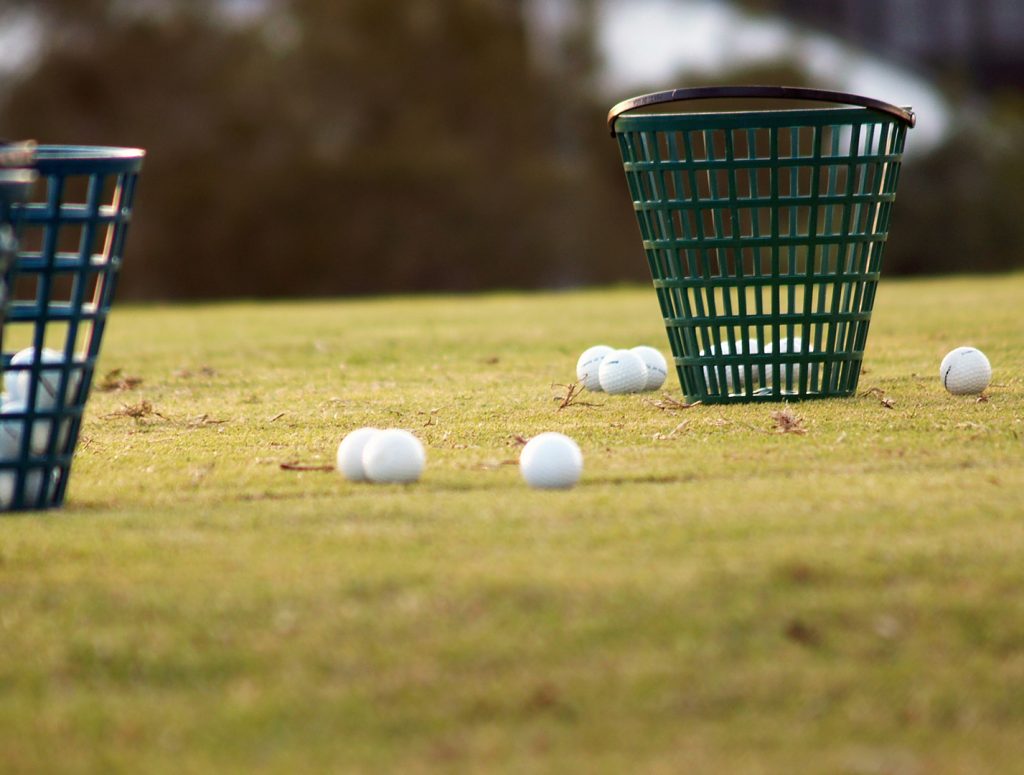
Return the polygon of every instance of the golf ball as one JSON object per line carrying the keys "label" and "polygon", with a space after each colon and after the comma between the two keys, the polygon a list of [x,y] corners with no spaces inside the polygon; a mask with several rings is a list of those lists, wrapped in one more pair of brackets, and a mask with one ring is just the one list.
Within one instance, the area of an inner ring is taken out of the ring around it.
{"label": "golf ball", "polygon": [[973,347],[958,347],[947,354],[942,360],[939,372],[943,385],[950,394],[957,395],[980,394],[990,385],[992,374],[991,364],[983,352]]}
{"label": "golf ball", "polygon": [[597,345],[589,348],[582,353],[577,361],[576,370],[577,380],[589,391],[601,391],[599,376],[599,370],[601,362],[609,353],[613,352],[613,348],[606,345]]}
{"label": "golf ball", "polygon": [[[755,338],[751,338],[745,341],[741,340],[737,341],[736,354],[756,354],[760,352],[760,342]],[[713,346],[706,352],[701,350],[701,356],[708,354],[715,355],[717,351],[724,355],[732,354],[731,346],[728,341],[722,341],[720,349]],[[732,392],[738,385],[734,380],[734,369],[730,366],[725,368],[726,391]],[[738,386],[743,389],[746,379],[746,367],[739,364],[736,368],[739,379]],[[711,382],[711,367],[704,367],[705,379],[710,388]],[[720,375],[719,369],[714,369],[717,379]]]}
{"label": "golf ball", "polygon": [[[37,409],[50,410],[56,406],[63,368],[40,368],[38,385],[36,390],[35,405]],[[4,386],[9,397],[13,400],[28,401],[32,371],[28,369],[17,369],[4,372]],[[81,374],[77,368],[73,368],[68,372],[64,401],[65,405],[72,402],[79,386]],[[30,366],[35,360],[35,347],[30,347],[17,352],[11,359],[10,364],[14,366]],[[40,354],[39,363],[56,365],[65,363],[64,354],[51,349],[43,349]]]}
{"label": "golf ball", "polygon": [[659,390],[667,379],[668,369],[666,360],[659,350],[649,346],[638,346],[631,349],[632,352],[640,356],[647,370],[647,378],[644,390],[649,391]]}
{"label": "golf ball", "polygon": [[[10,417],[10,415],[25,414],[28,410],[24,399],[13,400],[5,397],[0,405],[0,459],[16,459],[20,454],[21,442],[25,426],[31,422],[30,452],[34,454],[43,454],[47,449],[51,424],[51,420],[40,418],[30,420],[26,417]],[[56,445],[56,452],[60,453],[66,445],[70,424],[66,421],[61,424],[61,433]]]}
{"label": "golf ball", "polygon": [[645,389],[647,382],[647,368],[639,355],[629,350],[616,350],[606,356],[602,361],[599,370],[599,379],[602,390],[610,394],[620,394],[641,392]]}
{"label": "golf ball", "polygon": [[379,483],[407,483],[417,481],[424,470],[426,459],[424,447],[418,438],[408,431],[399,429],[389,429],[380,431],[370,437],[364,446],[361,460],[364,473],[368,480]]}
{"label": "golf ball", "polygon": [[[3,416],[0,419],[0,459],[8,462],[19,460],[26,418]],[[41,469],[33,467],[23,470],[24,482],[22,496],[22,504],[26,506],[35,506],[40,498],[45,478]],[[0,471],[0,509],[10,508],[14,502],[18,472],[10,469]],[[38,454],[45,451],[48,438],[48,424],[40,431],[42,421],[36,420],[30,441],[31,451]],[[2,415],[26,412],[24,402],[15,402],[5,398],[3,402]],[[55,489],[57,477],[51,477],[51,482],[47,497],[52,499]]]}
{"label": "golf ball", "polygon": [[[775,343],[770,343],[764,348],[764,353],[772,353],[776,351],[776,345],[779,353],[805,353],[801,337],[793,337],[792,339],[784,338]],[[781,366],[782,373],[781,382],[783,389],[788,383],[794,390],[799,387],[801,368],[800,364],[787,363]],[[774,379],[774,367],[769,363],[766,367],[766,377],[769,383]],[[809,345],[805,352],[813,352],[813,345]]]}
{"label": "golf ball", "polygon": [[[21,505],[32,507],[37,505],[43,488],[44,476],[41,470],[33,468],[24,472],[24,481]],[[17,473],[13,470],[2,470],[0,474],[0,509],[9,509],[14,503],[17,481]],[[46,497],[51,500],[55,491],[57,480],[56,476],[51,476],[51,483]]]}
{"label": "golf ball", "polygon": [[[7,461],[16,460],[20,454],[23,434],[24,422],[22,418],[10,418],[4,417],[0,422],[0,459]],[[24,404],[4,400],[3,409],[4,413],[24,412]]]}
{"label": "golf ball", "polygon": [[363,466],[362,457],[365,446],[372,437],[379,432],[376,428],[364,427],[353,431],[346,435],[339,445],[337,452],[337,470],[347,479],[354,482],[365,481],[367,477]]}
{"label": "golf ball", "polygon": [[519,461],[521,474],[530,487],[542,489],[563,489],[570,488],[578,482],[583,468],[583,456],[577,444],[570,438],[562,434],[553,432],[545,432],[531,439],[523,448]]}

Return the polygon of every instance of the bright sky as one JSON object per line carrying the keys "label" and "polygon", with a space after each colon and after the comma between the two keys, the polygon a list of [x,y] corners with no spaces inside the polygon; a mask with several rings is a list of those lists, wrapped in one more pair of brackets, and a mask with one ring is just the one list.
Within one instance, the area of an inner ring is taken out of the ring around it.
{"label": "bright sky", "polygon": [[663,90],[680,85],[674,81],[688,69],[705,71],[726,65],[743,64],[790,55],[821,81],[821,86],[860,94],[914,108],[919,120],[909,147],[920,152],[941,139],[949,126],[949,110],[937,91],[920,78],[825,36],[796,28],[768,17],[745,15],[727,3],[710,0],[600,0],[599,45],[606,64],[606,84],[615,99],[633,95],[637,91]]}

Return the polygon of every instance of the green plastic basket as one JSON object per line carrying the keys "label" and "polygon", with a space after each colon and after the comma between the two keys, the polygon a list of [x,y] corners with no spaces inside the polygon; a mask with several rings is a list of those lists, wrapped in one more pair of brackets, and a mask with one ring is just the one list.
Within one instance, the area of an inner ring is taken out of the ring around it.
{"label": "green plastic basket", "polygon": [[[853,395],[857,387],[907,131],[916,122],[912,111],[856,95],[788,87],[685,88],[638,97],[618,104],[609,112],[609,125],[621,151],[627,181],[685,399],[713,403],[795,400]],[[816,100],[840,106],[728,112],[623,114],[639,108],[689,100],[718,98]]]}

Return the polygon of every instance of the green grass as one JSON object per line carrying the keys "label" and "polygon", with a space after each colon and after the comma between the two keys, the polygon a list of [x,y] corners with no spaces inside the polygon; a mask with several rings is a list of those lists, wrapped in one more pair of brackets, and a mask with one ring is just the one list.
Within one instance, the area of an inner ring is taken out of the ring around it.
{"label": "green grass", "polygon": [[[630,288],[557,294],[117,308],[111,321],[100,367],[143,379],[134,391],[93,393],[64,510],[0,519],[0,745],[3,772],[203,772],[400,771],[966,773],[1016,771],[1024,754],[1024,354],[1020,313],[1024,274],[984,279],[882,282],[861,385],[880,394],[792,405],[808,433],[777,434],[770,406],[664,410],[644,396],[598,397],[559,411],[554,384],[570,381],[577,353],[596,342],[664,345],[653,290]],[[361,425],[408,427],[420,434],[428,449],[428,471],[414,487],[354,485],[329,472],[282,470],[281,464],[328,465],[343,434]],[[558,429],[578,439],[587,460],[583,480],[572,492],[530,492],[517,475],[517,437]],[[987,351],[996,373],[987,403],[945,395],[935,373],[945,351],[970,342]],[[123,411],[144,401],[154,412],[134,419]]]}

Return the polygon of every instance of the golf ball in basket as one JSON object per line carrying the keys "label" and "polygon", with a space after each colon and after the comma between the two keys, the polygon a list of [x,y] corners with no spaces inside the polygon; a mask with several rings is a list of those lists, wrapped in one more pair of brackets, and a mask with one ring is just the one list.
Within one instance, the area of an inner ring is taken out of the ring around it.
{"label": "golf ball in basket", "polygon": [[[37,418],[30,420],[26,417],[9,417],[13,414],[23,414],[27,412],[27,405],[23,399],[13,400],[6,397],[0,403],[0,459],[17,459],[20,453],[23,430],[27,423],[31,423],[30,452],[36,454],[45,453],[48,444],[51,421],[44,418]],[[66,444],[70,426],[66,420],[61,425],[61,434],[56,443],[56,452],[61,453]]]}
{"label": "golf ball in basket", "polygon": [[[7,461],[16,461],[20,458],[25,418],[0,417],[0,459]],[[40,496],[44,481],[43,471],[34,467],[24,471],[23,504],[30,507],[36,504]],[[13,504],[18,473],[12,469],[0,470],[0,509],[7,509]],[[31,445],[32,451],[38,454],[45,450],[48,434],[47,430],[40,433],[38,419],[32,434]],[[4,415],[26,412],[24,402],[14,402],[5,398],[2,411]],[[47,497],[52,498],[57,479],[53,477]]]}
{"label": "golf ball in basket", "polygon": [[668,369],[666,360],[659,350],[649,346],[638,346],[631,349],[643,360],[647,370],[647,378],[644,390],[649,391],[659,390],[667,379]]}
{"label": "golf ball in basket", "polygon": [[[37,505],[43,487],[44,479],[43,471],[35,468],[24,471],[24,482],[22,496],[22,505],[30,507]],[[13,470],[2,470],[0,474],[0,509],[6,509],[11,507],[14,501],[17,483],[17,473]],[[51,483],[46,497],[51,500],[55,491],[57,480],[56,476],[51,476]]]}
{"label": "golf ball in basket", "polygon": [[[805,353],[801,337],[793,337],[792,339],[784,338],[775,343],[770,343],[765,347],[764,353],[774,353],[777,344],[778,353]],[[798,389],[799,385],[801,370],[800,364],[787,363],[781,366],[781,387],[786,388],[789,371],[792,372],[790,385],[794,389]],[[767,379],[770,383],[773,379],[773,364],[767,364],[765,370]],[[813,345],[809,345],[806,352],[813,352]]]}
{"label": "golf ball in basket", "polygon": [[379,432],[376,428],[364,427],[355,430],[346,435],[337,449],[337,470],[347,479],[354,482],[365,481],[367,477],[362,462],[363,451],[368,441]]}
{"label": "golf ball in basket", "polygon": [[[55,407],[63,368],[39,368],[39,382],[36,390],[35,403],[37,409],[48,410]],[[10,399],[28,401],[32,371],[27,369],[5,371],[4,378],[5,389]],[[68,372],[64,404],[70,404],[76,394],[80,379],[80,371],[73,368]],[[33,363],[35,356],[35,347],[30,347],[17,352],[11,359],[10,364],[16,366],[27,366]],[[40,354],[39,363],[44,364],[63,364],[65,359],[62,353],[51,349],[43,349]]]}
{"label": "golf ball in basket", "polygon": [[[760,352],[760,342],[755,338],[751,338],[745,341],[737,341],[736,354],[756,354]],[[732,392],[736,386],[735,384],[733,367],[725,367],[726,390]],[[736,368],[739,379],[739,387],[744,388],[746,377],[746,367],[739,364]],[[720,349],[721,354],[729,356],[732,352],[731,347],[728,341],[722,341]],[[704,367],[705,379],[710,390],[712,367]],[[713,368],[716,377],[721,387],[720,373],[719,369]],[[708,352],[714,356],[719,350],[713,345]],[[706,356],[706,352],[702,350],[700,356]]]}
{"label": "golf ball in basket", "polygon": [[[7,461],[16,460],[20,454],[23,433],[24,421],[20,418],[5,417],[0,418],[0,459]],[[6,399],[2,402],[4,414],[24,411],[24,404],[19,402],[13,402]]]}
{"label": "golf ball in basket", "polygon": [[989,359],[979,350],[972,347],[958,347],[947,354],[942,360],[939,372],[943,385],[950,394],[957,395],[979,394],[987,388],[991,381],[992,371]]}
{"label": "golf ball in basket", "polygon": [[602,391],[599,379],[599,368],[602,361],[609,353],[613,352],[613,348],[606,345],[597,345],[589,348],[582,353],[577,361],[576,370],[577,380],[589,391]]}
{"label": "golf ball in basket", "polygon": [[583,468],[583,456],[577,444],[571,439],[563,434],[552,432],[544,432],[533,438],[524,446],[519,459],[520,470],[524,479],[531,487],[543,489],[561,489],[570,488],[578,482]]}
{"label": "golf ball in basket", "polygon": [[617,350],[605,356],[601,363],[599,370],[599,379],[602,390],[610,394],[620,394],[641,392],[645,389],[647,382],[647,368],[639,355],[629,350]]}
{"label": "golf ball in basket", "polygon": [[426,459],[424,447],[418,438],[408,431],[397,429],[380,430],[370,437],[363,448],[362,465],[366,478],[372,482],[385,483],[407,483],[417,481],[424,470]]}

